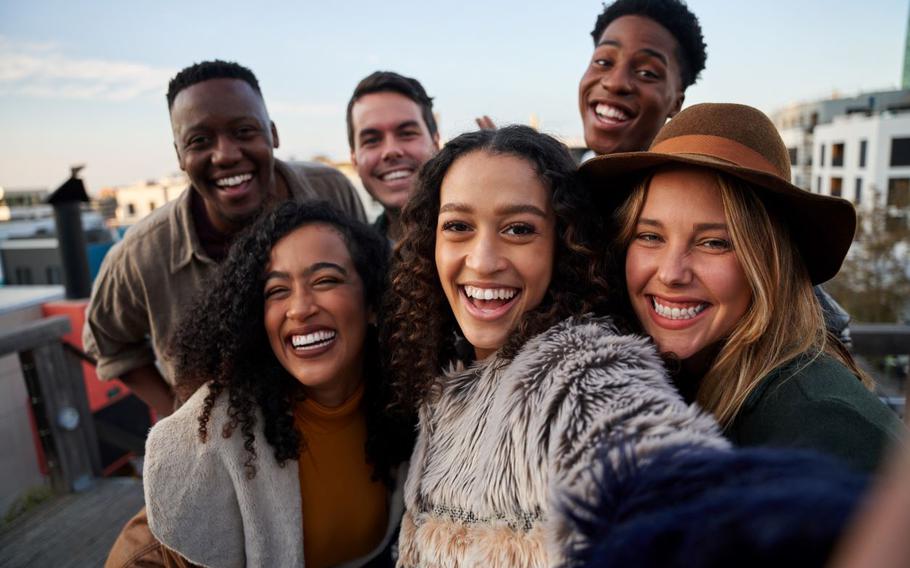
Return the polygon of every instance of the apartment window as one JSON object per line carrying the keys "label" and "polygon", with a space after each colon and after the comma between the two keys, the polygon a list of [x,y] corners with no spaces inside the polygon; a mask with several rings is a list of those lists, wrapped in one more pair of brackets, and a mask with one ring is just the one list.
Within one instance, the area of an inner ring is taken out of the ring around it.
{"label": "apartment window", "polygon": [[887,205],[891,207],[906,208],[910,205],[910,178],[890,178],[888,185]]}
{"label": "apartment window", "polygon": [[910,166],[910,138],[893,138],[891,142],[891,153],[890,164],[892,167],[897,166]]}
{"label": "apartment window", "polygon": [[867,140],[860,140],[859,157],[859,168],[866,168]]}
{"label": "apartment window", "polygon": [[831,155],[833,167],[842,167],[844,160],[844,143],[839,143],[835,144],[832,144],[832,151]]}
{"label": "apartment window", "polygon": [[150,212],[155,210],[156,206],[156,204],[154,201],[150,201],[149,204],[149,210]]}
{"label": "apartment window", "polygon": [[825,146],[823,143],[820,147],[820,156],[819,165],[823,167],[825,164]]}
{"label": "apartment window", "polygon": [[842,177],[831,177],[830,182],[830,195],[837,197],[842,197]]}
{"label": "apartment window", "polygon": [[854,203],[857,205],[860,205],[862,201],[862,178],[857,177],[855,181]]}
{"label": "apartment window", "polygon": [[128,216],[134,216],[136,213],[136,208],[134,204],[132,203],[128,203],[127,205],[126,203],[127,208],[127,212]]}
{"label": "apartment window", "polygon": [[821,189],[822,181],[821,175],[816,178],[816,193],[821,193]]}
{"label": "apartment window", "polygon": [[790,162],[791,165],[797,165],[798,163],[797,159],[798,157],[797,148],[795,147],[789,147],[788,150]]}
{"label": "apartment window", "polygon": [[46,267],[46,278],[48,284],[59,284],[63,283],[62,280],[61,271],[60,267],[54,266]]}
{"label": "apartment window", "polygon": [[15,270],[17,284],[24,285],[28,285],[33,284],[31,269],[29,267],[25,267],[19,266]]}

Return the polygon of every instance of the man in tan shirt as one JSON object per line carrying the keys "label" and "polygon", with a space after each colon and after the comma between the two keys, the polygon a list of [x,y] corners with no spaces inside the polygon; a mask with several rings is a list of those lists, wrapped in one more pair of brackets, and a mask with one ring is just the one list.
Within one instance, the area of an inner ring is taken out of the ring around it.
{"label": "man in tan shirt", "polygon": [[85,349],[98,360],[97,372],[101,379],[119,378],[162,417],[174,410],[174,371],[168,349],[175,327],[199,293],[204,293],[207,280],[226,255],[233,236],[251,222],[260,211],[284,199],[324,199],[361,221],[366,216],[351,183],[339,172],[323,165],[283,163],[272,156],[279,143],[277,129],[269,118],[258,82],[251,71],[235,63],[215,60],[186,67],[171,80],[167,96],[177,158],[181,169],[186,173],[192,185],[175,200],[158,209],[129,230],[122,241],[107,254],[95,283],[83,333]]}

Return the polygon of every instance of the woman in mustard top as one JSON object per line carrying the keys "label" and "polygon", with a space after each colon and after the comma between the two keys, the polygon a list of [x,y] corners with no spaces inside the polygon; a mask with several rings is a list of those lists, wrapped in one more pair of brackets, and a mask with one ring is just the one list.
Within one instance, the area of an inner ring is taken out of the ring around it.
{"label": "woman in mustard top", "polygon": [[410,428],[383,415],[387,397],[378,355],[374,322],[386,274],[388,251],[385,239],[324,205],[285,203],[239,237],[208,292],[187,315],[174,342],[182,388],[195,394],[173,415],[158,423],[149,436],[144,474],[149,525],[156,538],[188,562],[210,566],[331,566],[384,565],[402,512],[399,467],[410,452]]}

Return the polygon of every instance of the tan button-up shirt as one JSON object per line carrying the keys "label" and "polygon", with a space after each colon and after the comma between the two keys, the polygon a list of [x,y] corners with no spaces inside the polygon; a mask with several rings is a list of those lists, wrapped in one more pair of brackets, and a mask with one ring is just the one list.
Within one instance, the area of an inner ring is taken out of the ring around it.
{"label": "tan button-up shirt", "polygon": [[[169,384],[174,385],[173,363],[168,356],[168,346],[179,318],[192,304],[198,293],[205,289],[217,265],[204,251],[197,235],[191,210],[191,190],[186,190],[175,200],[159,208],[128,231],[123,240],[108,251],[95,282],[82,333],[85,350],[96,359],[99,378],[109,379],[158,360],[162,374]],[[275,160],[276,172],[284,178],[293,198],[300,201],[315,199],[326,200],[358,220],[365,221],[364,209],[350,182],[338,171],[326,166],[310,163],[286,163]]]}

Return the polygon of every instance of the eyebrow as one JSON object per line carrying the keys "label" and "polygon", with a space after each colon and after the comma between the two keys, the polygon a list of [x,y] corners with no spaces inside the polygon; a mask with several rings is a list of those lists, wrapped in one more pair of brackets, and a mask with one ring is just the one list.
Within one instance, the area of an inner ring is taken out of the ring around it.
{"label": "eyebrow", "polygon": [[[728,230],[728,227],[726,223],[698,223],[693,225],[694,229],[698,231],[717,230]],[[663,223],[655,219],[641,218],[637,222],[640,224],[657,227],[663,227]]]}
{"label": "eyebrow", "polygon": [[[347,270],[342,266],[332,262],[325,261],[315,263],[303,271],[303,275],[308,276],[322,269],[333,269],[338,271],[346,277],[348,274]],[[290,279],[290,273],[282,271],[270,271],[265,276],[265,280],[267,281],[274,278],[283,279]]]}
{"label": "eyebrow", "polygon": [[[528,204],[513,204],[499,207],[493,212],[498,215],[511,215],[523,213],[532,214],[546,219],[547,213],[536,206]],[[474,210],[472,206],[464,203],[446,203],[440,207],[439,214],[449,212],[472,213]]]}
{"label": "eyebrow", "polygon": [[[669,61],[666,55],[659,51],[649,48],[642,48],[636,53],[644,53],[661,61],[664,65],[669,66]],[[621,48],[622,47],[621,43],[615,40],[603,40],[597,44],[597,47],[605,45]]]}

